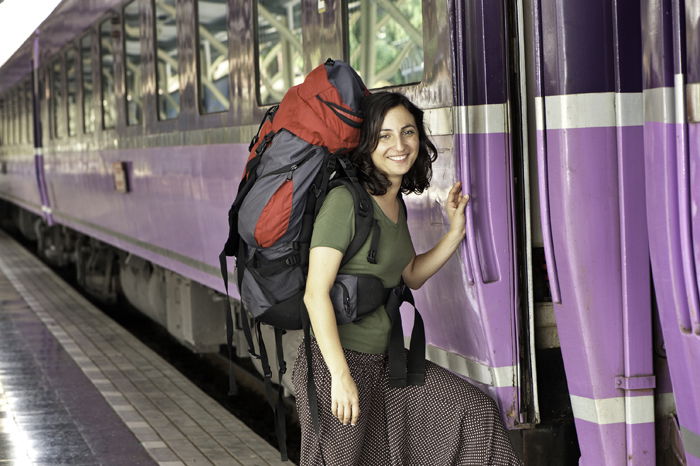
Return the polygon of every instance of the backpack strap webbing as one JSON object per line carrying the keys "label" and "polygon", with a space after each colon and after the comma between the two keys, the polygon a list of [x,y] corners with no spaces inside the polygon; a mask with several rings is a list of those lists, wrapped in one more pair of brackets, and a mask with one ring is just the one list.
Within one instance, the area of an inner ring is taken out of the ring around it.
{"label": "backpack strap webbing", "polygon": [[220,268],[226,291],[226,298],[225,302],[226,308],[226,335],[229,365],[229,372],[228,376],[229,380],[229,388],[228,395],[232,396],[238,394],[238,389],[233,370],[233,332],[234,326],[230,299],[228,291],[228,275],[226,253],[225,249],[219,254]]}
{"label": "backpack strap webbing", "polygon": [[[389,376],[389,384],[393,387],[404,387],[408,385],[423,385],[425,378],[425,335],[423,319],[416,308],[412,293],[408,287],[403,283],[392,290],[385,308],[390,318],[392,324],[388,352]],[[400,307],[403,302],[411,304],[414,310],[414,320],[409,351],[405,352],[403,337],[403,328],[401,320]]]}
{"label": "backpack strap webbing", "polygon": [[372,231],[374,222],[372,201],[366,190],[355,180],[347,178],[342,178],[331,181],[329,189],[340,185],[345,186],[350,193],[353,199],[355,218],[355,233],[342,258],[340,267],[344,266],[362,247]]}
{"label": "backpack strap webbing", "polygon": [[283,401],[283,394],[282,376],[286,370],[286,365],[281,354],[283,350],[281,341],[282,335],[282,329],[275,328],[275,342],[279,368],[279,384],[276,391],[272,383],[272,372],[269,364],[269,360],[261,329],[261,323],[257,321],[256,328],[260,357],[264,379],[265,392],[268,403],[272,409],[274,414],[275,432],[278,440],[281,458],[281,461],[288,461],[288,456],[286,442],[286,419]]}

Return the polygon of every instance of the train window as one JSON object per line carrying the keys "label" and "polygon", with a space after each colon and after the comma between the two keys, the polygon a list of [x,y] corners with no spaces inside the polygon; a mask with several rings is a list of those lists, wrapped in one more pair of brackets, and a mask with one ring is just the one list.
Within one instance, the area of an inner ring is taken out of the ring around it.
{"label": "train window", "polygon": [[11,134],[11,141],[14,145],[18,143],[17,138],[18,131],[17,130],[18,123],[17,114],[17,94],[14,90],[10,92],[11,111],[11,115],[10,113],[12,129]]}
{"label": "train window", "polygon": [[26,141],[25,137],[26,129],[26,121],[25,117],[26,113],[25,105],[25,90],[23,85],[19,85],[17,93],[17,107],[18,129],[18,142],[25,143]]}
{"label": "train window", "polygon": [[60,59],[54,62],[51,68],[51,100],[50,98],[51,122],[52,136],[56,138],[60,137],[61,133],[62,120],[61,111],[63,107],[63,95],[62,64]]}
{"label": "train window", "polygon": [[287,89],[292,86],[301,83],[304,77],[303,50],[301,19],[301,0],[282,2],[275,0],[258,0],[257,5],[256,25],[257,35],[258,74],[258,96],[260,103],[264,105],[279,102]]}
{"label": "train window", "polygon": [[349,63],[359,72],[369,89],[420,82],[423,77],[424,61],[422,19],[422,0],[385,0],[380,3],[373,0],[349,0],[348,5],[347,24],[349,55]]}
{"label": "train window", "polygon": [[112,34],[113,27],[111,18],[103,21],[100,25],[99,31],[101,83],[101,104],[103,123],[103,128],[107,129],[115,127],[116,115],[114,85],[114,56]]}
{"label": "train window", "polygon": [[80,40],[81,74],[83,118],[84,133],[92,133],[95,129],[95,121],[96,117],[95,113],[93,95],[93,78],[92,55],[92,35],[88,34]]}
{"label": "train window", "polygon": [[11,124],[10,141],[13,145],[17,143],[16,136],[17,133],[16,128],[17,124],[16,113],[16,98],[15,100],[16,95],[15,91],[10,91],[10,118]]}
{"label": "train window", "polygon": [[157,90],[158,115],[161,120],[171,119],[177,117],[180,111],[179,56],[178,55],[176,15],[176,0],[156,0],[155,5],[155,29],[157,64]]}
{"label": "train window", "polygon": [[76,50],[71,47],[66,54],[66,82],[67,102],[68,106],[67,110],[68,122],[68,135],[73,137],[76,133],[77,113],[77,69],[78,55]]}
{"label": "train window", "polygon": [[199,58],[199,85],[200,109],[202,113],[208,113],[226,111],[229,107],[229,71],[228,48],[228,0],[200,0],[197,2],[198,14]]}
{"label": "train window", "polygon": [[0,99],[0,146],[4,145],[6,144],[5,137],[5,104],[4,99]]}
{"label": "train window", "polygon": [[25,85],[26,92],[25,93],[27,114],[26,121],[27,122],[26,133],[27,142],[32,143],[33,141],[33,123],[34,125],[33,116],[33,95],[32,82],[30,79]]}
{"label": "train window", "polygon": [[7,123],[8,129],[7,138],[9,146],[14,144],[14,96],[12,90],[8,94],[8,102],[7,100],[8,108]]}
{"label": "train window", "polygon": [[16,143],[20,144],[24,142],[24,126],[23,92],[23,88],[18,85],[15,95],[16,102],[15,106],[16,110]]}
{"label": "train window", "polygon": [[139,2],[135,0],[126,5],[123,11],[123,15],[125,62],[125,83],[126,93],[127,125],[136,125],[140,124],[142,116],[142,96],[141,87],[142,75],[140,41],[140,21]]}

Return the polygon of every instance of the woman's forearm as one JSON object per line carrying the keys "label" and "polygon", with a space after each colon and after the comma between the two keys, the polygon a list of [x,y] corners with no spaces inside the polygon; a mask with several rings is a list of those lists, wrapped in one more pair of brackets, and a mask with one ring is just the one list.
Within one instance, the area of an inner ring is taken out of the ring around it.
{"label": "woman's forearm", "polygon": [[307,290],[304,299],[314,333],[315,338],[318,344],[324,359],[332,376],[340,376],[349,372],[349,368],[341,345],[332,303],[330,297],[327,293],[320,295]]}
{"label": "woman's forearm", "polygon": [[440,270],[453,254],[460,244],[465,235],[459,231],[451,231],[447,232],[433,248],[425,253],[416,256],[409,266],[403,273],[403,279],[407,286],[413,289],[418,289],[431,277]]}

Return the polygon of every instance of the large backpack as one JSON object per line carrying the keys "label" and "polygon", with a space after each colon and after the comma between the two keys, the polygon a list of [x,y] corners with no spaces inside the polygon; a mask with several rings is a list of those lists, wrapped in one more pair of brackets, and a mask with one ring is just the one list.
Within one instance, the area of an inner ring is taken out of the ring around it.
{"label": "large backpack", "polygon": [[[281,379],[286,370],[281,342],[284,331],[304,329],[308,375],[309,404],[315,429],[318,429],[318,408],[310,361],[311,355],[308,316],[303,302],[308,264],[309,246],[315,218],[329,190],[336,186],[345,186],[353,196],[355,216],[355,234],[342,259],[341,266],[354,256],[371,235],[368,262],[376,262],[380,229],[374,218],[371,198],[358,181],[356,170],[345,153],[357,146],[362,119],[360,108],[361,100],[368,92],[361,79],[348,64],[330,59],[310,73],[302,84],[290,88],[279,105],[268,109],[249,147],[250,155],[235,199],[229,211],[229,235],[220,257],[222,277],[228,294],[227,256],[236,256],[236,275],[242,306],[241,326],[246,337],[249,354],[261,360],[268,401],[275,411],[275,427],[283,461],[287,459]],[[417,311],[415,322],[407,371],[399,309],[401,302],[414,302],[406,286],[386,290],[378,277],[339,275],[336,282],[337,295],[332,297],[338,323],[354,321],[385,303],[392,321],[392,343],[389,350],[393,385],[422,384],[424,353],[424,338],[422,321]],[[270,366],[259,324],[268,324],[274,327],[280,386],[277,391],[272,387]],[[229,356],[232,352],[233,319],[229,304],[226,321]],[[253,329],[257,330],[258,352],[253,343]],[[230,389],[235,392],[235,381],[230,370]],[[248,314],[255,324],[251,329]]]}

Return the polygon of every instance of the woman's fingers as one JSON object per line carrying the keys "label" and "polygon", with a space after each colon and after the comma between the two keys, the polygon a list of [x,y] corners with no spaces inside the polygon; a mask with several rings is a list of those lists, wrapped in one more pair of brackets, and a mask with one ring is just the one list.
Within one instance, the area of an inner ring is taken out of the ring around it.
{"label": "woman's fingers", "polygon": [[334,401],[332,402],[331,413],[344,425],[350,424],[354,425],[358,423],[360,412],[358,399],[353,401],[340,402]]}
{"label": "woman's fingers", "polygon": [[355,400],[352,405],[352,415],[350,421],[351,425],[356,425],[359,420],[360,409],[359,406],[359,400]]}
{"label": "woman's fingers", "polygon": [[455,206],[458,204],[459,200],[461,186],[461,182],[456,182],[452,187],[448,195],[448,204],[451,204]]}
{"label": "woman's fingers", "polygon": [[344,423],[345,410],[345,406],[343,404],[339,404],[338,407],[337,411],[336,416],[340,421],[342,423]]}
{"label": "woman's fingers", "polygon": [[359,406],[359,395],[354,381],[349,374],[344,374],[332,378],[331,389],[331,413],[344,425],[356,423],[360,413]]}

